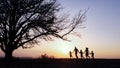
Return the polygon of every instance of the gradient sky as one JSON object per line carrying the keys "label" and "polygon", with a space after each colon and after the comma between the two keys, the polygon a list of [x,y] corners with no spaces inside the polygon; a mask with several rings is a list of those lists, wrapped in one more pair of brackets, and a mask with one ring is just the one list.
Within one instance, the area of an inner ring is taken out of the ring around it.
{"label": "gradient sky", "polygon": [[[33,47],[35,48],[29,49],[24,50],[20,48],[15,51],[14,52],[14,56],[19,57],[38,57],[42,54],[46,54],[60,58],[65,58],[70,56],[68,54],[69,50],[73,50],[75,45],[78,49],[80,49],[84,50],[86,48],[84,47],[89,47],[90,51],[93,50],[95,53],[95,57],[98,58],[120,58],[120,23],[120,0],[59,0],[59,2],[64,9],[62,11],[70,14],[70,17],[74,17],[72,16],[76,14],[82,9],[84,12],[84,10],[89,8],[89,9],[86,16],[87,21],[82,24],[87,28],[76,30],[81,36],[81,38],[73,35],[70,35],[68,36],[72,41],[73,42],[69,42],[58,39],[56,39],[53,41],[52,42],[48,41],[49,42],[42,41],[42,43],[38,46]],[[0,50],[0,56],[4,56],[4,55]]]}
{"label": "gradient sky", "polygon": [[88,12],[87,13],[87,21],[85,23],[86,28],[81,31],[80,30],[82,37],[83,41],[84,39],[84,43],[85,45],[83,46],[87,46],[95,51],[97,57],[114,58],[120,58],[120,30],[119,31],[120,27],[120,10],[119,5],[120,7],[120,1],[118,0],[73,0],[75,1],[71,0],[60,0],[61,4],[68,10],[70,10],[71,14],[75,13],[81,9],[84,9],[82,10],[89,8]]}

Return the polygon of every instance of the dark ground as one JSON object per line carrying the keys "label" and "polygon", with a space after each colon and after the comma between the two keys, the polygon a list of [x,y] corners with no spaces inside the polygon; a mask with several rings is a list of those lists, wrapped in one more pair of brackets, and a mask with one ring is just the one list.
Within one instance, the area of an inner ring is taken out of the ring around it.
{"label": "dark ground", "polygon": [[98,59],[90,60],[92,59],[88,60],[84,60],[86,59],[83,60],[79,59],[80,60],[72,59],[15,59],[9,62],[6,62],[1,59],[0,60],[0,68],[120,68],[120,59]]}

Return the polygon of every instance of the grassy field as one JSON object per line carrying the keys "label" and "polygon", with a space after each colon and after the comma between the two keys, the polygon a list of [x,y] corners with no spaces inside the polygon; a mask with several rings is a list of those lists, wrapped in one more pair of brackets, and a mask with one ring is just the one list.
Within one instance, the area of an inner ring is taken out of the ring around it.
{"label": "grassy field", "polygon": [[9,62],[6,62],[1,59],[0,60],[0,68],[120,68],[120,59],[100,59],[88,60],[82,59],[84,60],[78,59],[80,60],[72,59],[15,59]]}

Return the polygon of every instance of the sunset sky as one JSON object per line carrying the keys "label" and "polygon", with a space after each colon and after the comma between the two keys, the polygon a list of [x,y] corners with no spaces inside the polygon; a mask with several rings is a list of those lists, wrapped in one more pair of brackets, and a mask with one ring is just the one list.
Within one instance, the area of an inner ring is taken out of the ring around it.
{"label": "sunset sky", "polygon": [[[72,17],[76,14],[82,9],[83,11],[89,8],[89,9],[87,12],[86,18],[87,20],[82,24],[87,28],[81,29],[77,29],[76,31],[81,37],[77,36],[79,35],[72,34],[68,35],[68,39],[72,40],[70,41],[72,42],[64,41],[60,39],[55,38],[54,41],[50,41],[44,42],[46,41],[41,41],[40,45],[39,46],[35,45],[36,46],[30,49],[24,49],[24,50],[20,48],[16,50],[15,50],[13,55],[17,57],[31,57],[36,58],[40,57],[41,54],[45,54],[45,53],[51,56],[55,56],[57,58],[67,58],[69,57],[68,53],[71,49],[72,52],[75,46],[80,50],[81,48],[84,52],[86,46],[87,47],[90,49],[91,52],[93,50],[95,53],[95,58],[120,58],[120,0],[59,0],[59,2],[64,9],[62,9],[62,12],[69,13],[70,15],[70,17]],[[0,56],[4,56],[4,54],[1,50],[0,52]],[[73,55],[74,57],[74,54]],[[79,57],[79,54],[78,55]]]}

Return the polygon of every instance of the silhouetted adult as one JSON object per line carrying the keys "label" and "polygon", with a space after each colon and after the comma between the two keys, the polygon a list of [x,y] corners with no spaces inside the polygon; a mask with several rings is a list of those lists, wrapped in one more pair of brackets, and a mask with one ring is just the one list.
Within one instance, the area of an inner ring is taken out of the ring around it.
{"label": "silhouetted adult", "polygon": [[81,49],[80,52],[79,51],[81,58],[82,60],[84,58],[83,53],[83,51]]}
{"label": "silhouetted adult", "polygon": [[86,47],[85,52],[86,59],[88,59],[89,58],[90,60],[89,51],[88,47]]}
{"label": "silhouetted adult", "polygon": [[95,52],[91,51],[91,58],[94,59],[94,53]]}
{"label": "silhouetted adult", "polygon": [[72,58],[72,52],[70,50],[69,53],[70,58]]}
{"label": "silhouetted adult", "polygon": [[75,47],[73,52],[75,52],[75,55],[78,60],[78,58],[77,53],[78,55],[79,50]]}

